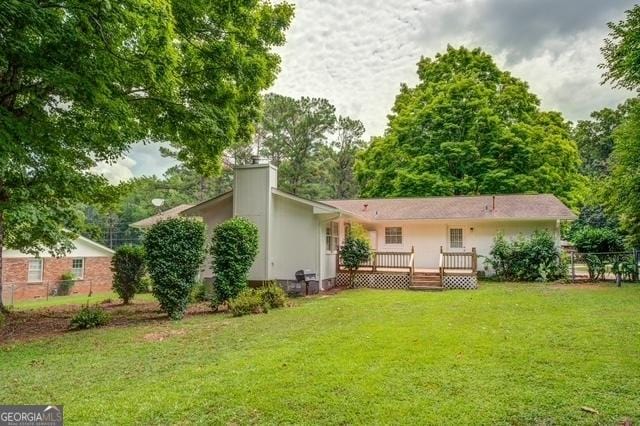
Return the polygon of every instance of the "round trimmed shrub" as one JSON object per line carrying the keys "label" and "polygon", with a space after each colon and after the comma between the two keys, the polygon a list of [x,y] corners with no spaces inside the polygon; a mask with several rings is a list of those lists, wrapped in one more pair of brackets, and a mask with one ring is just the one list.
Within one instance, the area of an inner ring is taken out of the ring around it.
{"label": "round trimmed shrub", "polygon": [[183,318],[188,304],[191,290],[195,283],[197,274],[204,257],[205,227],[203,223],[195,220],[184,218],[173,218],[156,224],[147,231],[144,240],[144,246],[148,270],[153,282],[152,292],[159,302],[162,310],[168,314],[171,319],[178,320]]}
{"label": "round trimmed shrub", "polygon": [[108,324],[110,320],[110,316],[102,307],[95,305],[94,307],[87,304],[76,314],[73,317],[70,322],[70,328],[75,330],[95,328]]}
{"label": "round trimmed shrub", "polygon": [[269,306],[264,301],[259,292],[254,289],[246,288],[241,291],[237,296],[228,301],[229,311],[234,317],[245,316],[243,315],[266,313],[268,312]]}
{"label": "round trimmed shrub", "polygon": [[142,279],[145,273],[145,255],[143,246],[125,245],[118,248],[111,261],[111,269],[113,273],[113,288],[126,305],[134,298],[134,297],[141,284]]}
{"label": "round trimmed shrub", "polygon": [[224,302],[234,298],[247,286],[247,275],[256,257],[258,250],[258,230],[255,224],[242,217],[236,217],[220,224],[214,229],[211,246],[212,266],[215,276],[214,284],[219,301]]}

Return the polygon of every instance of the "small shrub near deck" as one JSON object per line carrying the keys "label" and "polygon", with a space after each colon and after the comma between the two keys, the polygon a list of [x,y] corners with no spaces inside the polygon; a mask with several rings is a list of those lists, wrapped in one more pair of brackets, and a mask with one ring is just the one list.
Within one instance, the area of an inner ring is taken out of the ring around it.
{"label": "small shrub near deck", "polygon": [[352,224],[352,225],[346,237],[344,244],[340,250],[340,256],[344,265],[350,272],[350,285],[353,286],[353,271],[357,269],[359,265],[367,261],[371,254],[371,247],[369,238],[366,230],[360,224]]}
{"label": "small shrub near deck", "polygon": [[228,301],[229,312],[235,317],[237,317],[251,314],[268,313],[268,307],[265,303],[261,295],[257,290],[251,289],[245,289],[236,296],[236,297]]}
{"label": "small shrub near deck", "polygon": [[93,306],[86,305],[71,319],[70,326],[71,329],[89,329],[99,327],[108,324],[110,317],[108,313],[104,309],[97,305]]}
{"label": "small shrub near deck", "polygon": [[111,269],[113,273],[113,288],[126,305],[133,299],[145,273],[145,259],[144,248],[140,246],[125,245],[118,248],[111,261]]}
{"label": "small shrub near deck", "polygon": [[223,302],[235,298],[247,286],[247,276],[258,252],[258,229],[253,223],[241,216],[228,220],[218,225],[213,232],[211,248],[212,266],[215,276],[215,288],[220,301]]}
{"label": "small shrub near deck", "polygon": [[537,231],[527,238],[522,237],[512,241],[506,240],[501,233],[495,238],[493,247],[487,260],[495,271],[497,277],[504,280],[515,281],[550,281],[565,277],[567,269],[567,262],[550,233]]}
{"label": "small shrub near deck", "polygon": [[257,290],[263,302],[268,308],[273,309],[280,308],[285,306],[287,301],[287,296],[284,290],[283,290],[277,283],[273,282]]}
{"label": "small shrub near deck", "polygon": [[189,301],[189,297],[200,266],[204,258],[204,223],[184,218],[175,218],[160,222],[147,231],[144,241],[148,271],[153,281],[153,294],[158,300],[163,311],[167,313],[171,319],[178,320],[183,318]]}

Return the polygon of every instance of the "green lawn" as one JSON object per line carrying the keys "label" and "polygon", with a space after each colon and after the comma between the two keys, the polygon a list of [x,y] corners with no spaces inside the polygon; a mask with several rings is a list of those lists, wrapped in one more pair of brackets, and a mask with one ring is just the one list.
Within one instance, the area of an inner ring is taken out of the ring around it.
{"label": "green lawn", "polygon": [[[25,310],[45,308],[66,305],[79,305],[88,303],[91,304],[100,303],[106,300],[111,300],[116,301],[120,299],[115,292],[107,292],[105,293],[96,293],[91,296],[85,295],[52,296],[47,299],[41,299],[18,301],[10,308],[17,310]],[[145,301],[149,301],[153,300],[153,296],[150,294],[138,294],[135,298],[136,301],[144,300]]]}
{"label": "green lawn", "polygon": [[[581,287],[484,283],[480,290],[425,293],[402,291],[351,290],[336,295],[296,301],[297,306],[260,315],[232,318],[225,314],[191,316],[179,323],[164,322],[141,326],[68,333],[62,337],[0,347],[0,402],[5,403],[64,403],[67,424],[311,423],[494,424],[614,424],[627,418],[640,423],[640,285]],[[593,407],[599,414],[583,413],[581,406]]]}

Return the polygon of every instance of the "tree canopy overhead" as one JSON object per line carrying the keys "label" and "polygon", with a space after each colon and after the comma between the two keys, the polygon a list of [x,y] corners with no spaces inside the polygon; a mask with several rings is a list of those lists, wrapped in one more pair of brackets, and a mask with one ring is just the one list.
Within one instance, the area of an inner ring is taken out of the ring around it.
{"label": "tree canopy overhead", "polygon": [[553,193],[571,204],[575,201],[573,191],[582,180],[579,173],[580,162],[576,145],[571,138],[569,125],[558,112],[540,112],[538,97],[530,92],[526,83],[499,69],[490,56],[479,49],[454,48],[448,47],[446,52],[432,58],[422,58],[418,65],[419,84],[412,88],[403,84],[394,104],[385,135],[375,139],[356,164],[356,172],[361,188],[361,195],[370,197],[477,194],[490,193],[520,193],[524,192]]}
{"label": "tree canopy overhead", "polygon": [[72,228],[77,218],[75,207],[78,203],[96,203],[107,195],[108,183],[91,172],[97,161],[113,161],[122,156],[134,141],[161,140],[170,142],[176,149],[178,159],[204,176],[219,170],[221,154],[226,147],[251,137],[261,101],[260,93],[274,81],[280,61],[271,48],[284,43],[284,32],[292,17],[293,7],[286,3],[271,4],[261,0],[123,0],[116,2],[105,0],[84,1],[5,0],[0,3],[0,245],[35,253],[46,249],[63,253],[70,240],[62,225]]}
{"label": "tree canopy overhead", "polygon": [[284,2],[274,5],[258,0],[228,1],[169,1],[127,0],[115,3],[106,1],[74,1],[56,2],[7,0],[0,5],[0,188],[0,220],[4,220],[5,243],[20,248],[34,248],[36,252],[65,240],[60,227],[45,224],[70,225],[73,220],[71,209],[78,202],[96,202],[106,193],[106,181],[90,172],[97,161],[113,161],[122,156],[133,142],[140,140],[167,140],[175,146],[179,160],[205,176],[218,170],[221,154],[226,147],[251,137],[261,101],[260,91],[273,83],[280,59],[270,49],[284,42],[284,34],[292,15],[292,7]]}

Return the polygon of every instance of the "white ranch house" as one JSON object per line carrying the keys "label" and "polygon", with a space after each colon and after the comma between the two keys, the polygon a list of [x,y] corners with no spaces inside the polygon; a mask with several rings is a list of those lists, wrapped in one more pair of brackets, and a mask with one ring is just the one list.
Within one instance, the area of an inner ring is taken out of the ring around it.
{"label": "white ranch house", "polygon": [[[233,190],[192,207],[180,209],[179,215],[199,217],[206,223],[209,235],[219,223],[235,216],[242,216],[256,224],[259,230],[259,252],[249,274],[250,281],[261,282],[276,280],[288,286],[290,290],[301,286],[295,279],[295,271],[305,269],[314,272],[317,278],[311,283],[313,291],[321,291],[347,282],[349,276],[339,263],[339,248],[351,223],[359,223],[368,231],[375,254],[355,274],[355,285],[371,287],[430,289],[455,288],[476,288],[477,272],[491,274],[482,257],[489,254],[495,236],[501,232],[509,239],[538,230],[548,230],[560,245],[560,221],[575,219],[575,215],[554,195],[509,195],[312,201],[279,190],[277,186],[277,167],[257,160],[253,164],[235,167]],[[202,278],[212,278],[214,274],[207,258],[201,272]],[[136,224],[142,228],[155,221],[151,218]]]}

